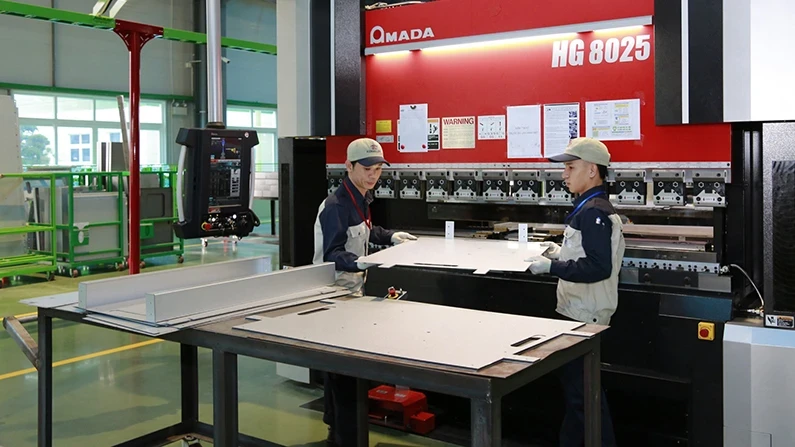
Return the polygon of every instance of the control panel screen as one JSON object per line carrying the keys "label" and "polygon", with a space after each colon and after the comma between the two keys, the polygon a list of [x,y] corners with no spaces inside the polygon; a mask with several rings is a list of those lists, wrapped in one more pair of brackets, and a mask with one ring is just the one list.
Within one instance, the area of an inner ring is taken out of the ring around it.
{"label": "control panel screen", "polygon": [[218,212],[220,207],[240,205],[241,193],[241,171],[242,159],[240,138],[233,138],[213,137],[210,146],[210,167],[208,187],[209,191],[209,212]]}

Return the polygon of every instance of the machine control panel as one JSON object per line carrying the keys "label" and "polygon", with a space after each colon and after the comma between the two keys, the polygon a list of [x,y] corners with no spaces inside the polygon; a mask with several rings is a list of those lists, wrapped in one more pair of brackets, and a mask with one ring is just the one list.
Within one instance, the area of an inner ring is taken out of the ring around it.
{"label": "machine control panel", "polygon": [[697,170],[692,172],[693,196],[693,202],[695,206],[723,207],[726,206],[726,186],[727,170]]}
{"label": "machine control panel", "polygon": [[612,191],[616,197],[619,204],[645,204],[647,192],[646,171],[642,170],[621,170],[614,172],[614,179],[612,185]]}
{"label": "machine control panel", "polygon": [[482,172],[483,181],[482,186],[482,194],[485,200],[490,201],[507,201],[510,197],[510,183],[508,177],[508,172],[505,170],[486,170]]}
{"label": "machine control panel", "polygon": [[466,170],[462,171],[452,171],[450,176],[453,178],[452,189],[453,187],[452,198],[460,200],[475,200],[480,197],[481,191],[481,183],[477,171],[471,170]]}
{"label": "machine control panel", "polygon": [[535,203],[539,202],[543,194],[543,182],[540,176],[540,172],[536,170],[517,170],[512,172],[512,189],[513,196],[518,202]]}
{"label": "machine control panel", "polygon": [[247,236],[259,223],[258,218],[250,208],[253,176],[252,171],[252,148],[259,143],[256,132],[252,130],[209,129],[180,129],[177,140],[182,146],[177,183],[177,197],[179,221],[173,225],[177,236],[184,239],[219,236]]}
{"label": "machine control panel", "polygon": [[374,194],[376,198],[395,199],[396,197],[397,175],[395,171],[383,171],[374,189]]}
{"label": "machine control panel", "polygon": [[680,206],[685,204],[685,173],[681,170],[656,170],[652,172],[653,192],[653,203],[656,205],[661,205]]}

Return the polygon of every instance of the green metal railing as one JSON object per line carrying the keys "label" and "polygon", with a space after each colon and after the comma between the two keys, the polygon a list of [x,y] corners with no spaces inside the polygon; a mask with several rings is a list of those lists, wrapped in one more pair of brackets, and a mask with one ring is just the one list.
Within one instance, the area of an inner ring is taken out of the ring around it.
{"label": "green metal railing", "polygon": [[[113,30],[116,25],[116,20],[112,18],[27,4],[4,0],[0,0],[0,14],[3,14],[26,18],[104,30]],[[237,50],[274,55],[278,54],[276,46],[252,41],[222,37],[220,44],[224,47]],[[205,34],[182,30],[167,28],[163,28],[163,35],[158,37],[167,40],[198,44],[206,44],[207,38]]]}

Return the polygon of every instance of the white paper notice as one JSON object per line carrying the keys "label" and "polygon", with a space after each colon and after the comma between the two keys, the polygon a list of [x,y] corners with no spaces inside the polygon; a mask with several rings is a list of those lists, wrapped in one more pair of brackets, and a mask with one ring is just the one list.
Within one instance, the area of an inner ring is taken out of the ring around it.
{"label": "white paper notice", "polygon": [[541,105],[531,105],[529,106],[513,106],[507,108],[507,152],[508,158],[537,158],[541,157]]}
{"label": "white paper notice", "polygon": [[629,99],[627,100],[586,102],[586,136],[604,140],[640,140],[640,99]]}
{"label": "white paper notice", "polygon": [[452,117],[442,118],[442,149],[471,149],[475,148],[475,116],[467,117]]}
{"label": "white paper notice", "polygon": [[495,115],[491,116],[478,116],[478,140],[494,140],[505,139],[505,115]]}
{"label": "white paper notice", "polygon": [[411,105],[400,105],[398,132],[398,150],[402,152],[427,152],[428,148],[427,128],[428,112],[427,104],[415,104]]}
{"label": "white paper notice", "polygon": [[579,137],[580,129],[580,107],[579,103],[566,104],[544,105],[544,157],[550,157],[563,153],[570,140]]}

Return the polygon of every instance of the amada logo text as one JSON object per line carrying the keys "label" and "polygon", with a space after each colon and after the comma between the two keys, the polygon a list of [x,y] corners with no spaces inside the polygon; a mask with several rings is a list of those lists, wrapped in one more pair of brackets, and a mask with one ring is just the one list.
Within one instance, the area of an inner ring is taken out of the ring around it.
{"label": "amada logo text", "polygon": [[383,27],[379,26],[372,27],[370,34],[370,44],[375,45],[375,44],[392,43],[433,38],[435,37],[432,28],[428,27],[423,30],[421,29],[415,29],[395,31],[389,32],[385,31]]}

